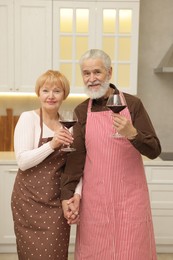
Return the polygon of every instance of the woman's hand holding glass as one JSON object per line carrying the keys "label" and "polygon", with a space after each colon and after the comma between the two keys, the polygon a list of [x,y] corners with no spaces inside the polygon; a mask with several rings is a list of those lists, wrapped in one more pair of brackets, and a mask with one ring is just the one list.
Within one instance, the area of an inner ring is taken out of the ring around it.
{"label": "woman's hand holding glass", "polygon": [[[59,121],[65,129],[70,129],[72,133],[72,129],[75,124],[77,123],[78,119],[74,111],[72,110],[63,110],[61,113]],[[62,147],[61,150],[67,152],[72,152],[76,150],[75,148],[70,146],[70,143],[69,145],[65,146]]]}
{"label": "woman's hand holding glass", "polygon": [[71,144],[72,144],[74,139],[72,135],[68,129],[61,126],[54,134],[54,136],[50,142],[50,144],[51,148],[55,150],[56,149],[60,148],[63,145],[67,145],[67,146]]}

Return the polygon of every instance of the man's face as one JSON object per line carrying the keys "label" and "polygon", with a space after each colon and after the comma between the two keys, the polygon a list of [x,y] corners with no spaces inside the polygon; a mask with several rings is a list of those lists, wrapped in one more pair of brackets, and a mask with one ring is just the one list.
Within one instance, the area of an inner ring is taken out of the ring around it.
{"label": "man's face", "polygon": [[81,68],[82,72],[82,75],[85,86],[85,89],[86,93],[91,97],[89,98],[99,98],[105,95],[109,86],[109,81],[111,77],[112,73],[112,69],[106,70],[102,60],[100,59],[87,59],[89,60],[85,60]]}

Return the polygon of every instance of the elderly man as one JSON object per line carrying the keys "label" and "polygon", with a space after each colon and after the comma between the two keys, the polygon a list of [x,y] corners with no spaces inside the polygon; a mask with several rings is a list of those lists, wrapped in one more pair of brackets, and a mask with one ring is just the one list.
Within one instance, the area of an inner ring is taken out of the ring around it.
{"label": "elderly man", "polygon": [[[82,188],[82,195],[80,205],[80,222],[77,228],[77,232],[75,256],[75,260],[157,260],[156,253],[149,197],[147,185],[142,158],[141,154],[151,159],[157,158],[161,151],[161,146],[150,119],[140,99],[129,94],[120,92],[114,85],[110,83],[112,72],[111,61],[109,56],[101,50],[93,49],[88,51],[81,57],[80,61],[81,71],[86,91],[90,98],[79,104],[75,110],[78,117],[78,122],[74,128],[74,144],[76,151],[69,154],[64,173],[62,176],[61,199],[63,200],[64,214],[67,218],[75,218],[68,213],[77,209],[78,200],[73,197],[70,201],[69,207],[67,212],[67,200],[72,197],[76,186],[82,176],[83,181]],[[106,103],[109,95],[119,93],[121,97],[125,97],[127,107],[119,113],[114,113],[106,107]],[[112,133],[116,131],[121,135],[121,138],[113,138]]]}

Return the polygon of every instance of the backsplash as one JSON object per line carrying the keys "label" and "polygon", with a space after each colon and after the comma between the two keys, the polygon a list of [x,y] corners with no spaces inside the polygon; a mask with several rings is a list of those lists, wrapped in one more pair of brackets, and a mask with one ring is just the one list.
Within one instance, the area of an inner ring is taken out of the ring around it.
{"label": "backsplash", "polygon": [[0,147],[0,151],[13,151],[14,149],[14,144],[13,140],[14,134],[14,129],[19,117],[20,116],[14,116],[13,113],[13,109],[9,108],[7,108],[6,111],[6,115],[0,116],[0,134],[1,138]]}
{"label": "backsplash", "polygon": [[[36,109],[40,107],[40,104],[37,97],[29,96],[11,96],[7,97],[3,96],[0,96],[0,151],[13,151],[14,149],[14,140],[13,142],[14,134],[14,129],[21,113],[25,111],[32,110]],[[72,109],[77,106],[76,105],[80,103],[88,97],[84,96],[80,97],[75,97],[71,96],[73,97],[68,97],[63,103],[61,109],[65,107],[68,107],[68,109]]]}

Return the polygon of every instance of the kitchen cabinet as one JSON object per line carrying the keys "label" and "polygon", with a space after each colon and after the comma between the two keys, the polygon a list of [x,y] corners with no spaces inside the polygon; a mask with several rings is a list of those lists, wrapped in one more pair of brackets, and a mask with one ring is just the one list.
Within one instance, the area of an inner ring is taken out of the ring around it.
{"label": "kitchen cabinet", "polygon": [[133,94],[137,93],[138,34],[139,20],[139,4],[140,0],[104,1],[70,1],[48,0],[0,0],[0,30],[1,34],[0,51],[1,55],[0,64],[0,91],[10,91],[33,92],[36,78],[44,71],[51,68],[60,70],[69,78],[71,85],[71,93],[83,93],[83,83],[78,62],[81,55],[89,48],[99,48],[105,50],[110,56],[112,60],[113,73],[112,82],[116,84],[119,89]]}
{"label": "kitchen cabinet", "polygon": [[63,1],[53,0],[53,67],[58,68],[67,75],[70,81],[73,93],[79,93],[83,92],[83,83],[80,72],[78,61],[81,55],[87,50],[91,48],[97,48],[102,49],[108,53],[112,61],[113,72],[112,83],[115,83],[120,90],[133,94],[137,94],[137,71],[138,49],[138,37],[139,15],[139,4],[140,0],[130,1],[131,0],[123,1],[91,1]]}
{"label": "kitchen cabinet", "polygon": [[3,92],[11,91],[32,92],[34,91],[35,81],[40,74],[46,70],[52,68],[52,0],[0,0],[0,31],[1,33],[0,50],[1,57],[0,62],[0,91]]}
{"label": "kitchen cabinet", "polygon": [[156,166],[145,166],[146,175],[147,179],[150,197],[154,227],[157,248],[157,252],[162,253],[162,252],[169,253],[173,253],[173,218],[173,165],[168,166],[164,165],[160,166],[154,165]]}
{"label": "kitchen cabinet", "polygon": [[15,243],[16,243],[13,224],[11,208],[11,197],[13,186],[17,171],[17,165],[15,164],[9,164],[11,165],[5,164],[1,164],[0,167],[0,219],[0,253],[5,252],[16,252],[16,247]]}

